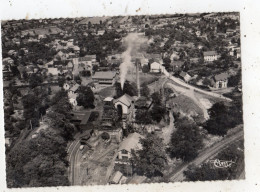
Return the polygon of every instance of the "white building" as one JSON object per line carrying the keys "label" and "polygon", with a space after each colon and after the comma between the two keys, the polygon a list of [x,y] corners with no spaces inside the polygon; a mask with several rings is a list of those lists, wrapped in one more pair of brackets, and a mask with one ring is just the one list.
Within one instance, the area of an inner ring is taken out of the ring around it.
{"label": "white building", "polygon": [[212,62],[213,61],[217,60],[219,56],[216,51],[208,51],[203,53],[204,57],[204,61]]}
{"label": "white building", "polygon": [[154,63],[151,63],[150,68],[150,72],[156,73],[160,73],[163,72],[163,67],[160,63],[156,62],[152,62]]}
{"label": "white building", "polygon": [[228,84],[228,79],[229,75],[226,73],[220,73],[222,74],[215,75],[214,78],[214,87],[218,89],[225,88],[227,88]]}

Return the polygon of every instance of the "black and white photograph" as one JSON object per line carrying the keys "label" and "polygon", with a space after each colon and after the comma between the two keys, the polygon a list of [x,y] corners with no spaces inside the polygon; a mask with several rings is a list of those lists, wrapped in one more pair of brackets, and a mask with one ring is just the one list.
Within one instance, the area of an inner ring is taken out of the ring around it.
{"label": "black and white photograph", "polygon": [[131,184],[190,181],[237,180],[245,179],[243,107],[242,96],[241,64],[240,16],[239,12],[210,12],[212,13],[115,16],[75,18],[5,20],[1,22],[3,90],[4,94],[4,117],[6,168],[6,180],[8,188],[86,185]]}

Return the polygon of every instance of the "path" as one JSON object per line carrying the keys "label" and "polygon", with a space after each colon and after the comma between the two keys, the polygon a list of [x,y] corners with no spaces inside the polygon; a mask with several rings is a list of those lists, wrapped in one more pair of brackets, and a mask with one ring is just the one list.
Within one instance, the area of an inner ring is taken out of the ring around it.
{"label": "path", "polygon": [[163,142],[167,145],[170,141],[171,135],[175,129],[174,124],[174,119],[172,111],[170,111],[169,114],[169,119],[170,117],[169,121],[170,121],[169,125],[165,126],[167,127],[162,128],[162,132],[161,137],[163,138]]}

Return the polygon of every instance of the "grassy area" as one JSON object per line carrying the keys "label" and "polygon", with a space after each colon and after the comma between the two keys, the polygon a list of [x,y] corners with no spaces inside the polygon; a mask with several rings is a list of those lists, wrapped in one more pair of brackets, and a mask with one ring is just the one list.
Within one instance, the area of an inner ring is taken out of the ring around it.
{"label": "grassy area", "polygon": [[[151,83],[148,84],[148,88],[150,89],[150,93],[156,92],[160,92],[160,88],[161,89],[164,82],[165,82],[165,78],[163,77],[158,77],[158,79],[157,79]],[[157,77],[156,75],[155,77]]]}
{"label": "grassy area", "polygon": [[108,97],[113,97],[115,94],[115,87],[113,86],[108,86],[110,87],[106,87],[100,90],[98,94],[102,97],[105,97],[103,98]]}
{"label": "grassy area", "polygon": [[203,112],[201,108],[191,99],[188,97],[184,95],[180,95],[176,97],[169,100],[169,103],[174,105],[173,107],[174,111],[177,111],[185,114],[189,116],[196,116],[201,120],[203,121],[204,120],[203,116]]}
{"label": "grassy area", "polygon": [[200,101],[201,98],[209,100],[210,103],[213,104],[219,102],[223,102],[224,101],[225,103],[225,100],[219,98],[213,97],[209,95],[203,94],[196,91],[194,91],[194,93],[195,97],[199,99]]}

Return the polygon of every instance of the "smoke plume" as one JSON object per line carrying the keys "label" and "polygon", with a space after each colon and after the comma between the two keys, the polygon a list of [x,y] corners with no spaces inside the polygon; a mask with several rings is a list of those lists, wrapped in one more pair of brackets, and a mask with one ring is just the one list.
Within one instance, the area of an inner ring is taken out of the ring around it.
{"label": "smoke plume", "polygon": [[123,40],[123,45],[124,43],[127,48],[126,50],[122,55],[122,57],[123,63],[121,63],[120,68],[120,79],[121,87],[122,91],[123,89],[127,74],[130,69],[135,67],[135,66],[132,62],[132,56],[142,52],[141,48],[147,41],[147,39],[143,36],[137,33],[129,33]]}

